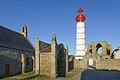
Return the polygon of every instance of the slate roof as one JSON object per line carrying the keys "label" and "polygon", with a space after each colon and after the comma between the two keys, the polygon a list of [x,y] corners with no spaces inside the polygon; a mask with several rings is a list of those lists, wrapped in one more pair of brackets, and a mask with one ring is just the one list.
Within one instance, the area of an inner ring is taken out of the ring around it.
{"label": "slate roof", "polygon": [[28,39],[26,38],[21,34],[17,32],[11,30],[0,25],[0,46],[10,48],[21,50],[32,52],[34,52],[34,48]]}
{"label": "slate roof", "polygon": [[57,52],[63,47],[65,46],[61,43],[57,45],[57,49],[58,51]]}
{"label": "slate roof", "polygon": [[51,52],[51,46],[49,46],[45,48],[40,51],[41,52]]}
{"label": "slate roof", "polygon": [[[40,52],[51,52],[51,45],[45,42],[41,41],[40,42]],[[61,49],[60,48],[64,47],[64,45],[63,44],[59,44],[57,45],[57,49],[58,51],[57,52]]]}

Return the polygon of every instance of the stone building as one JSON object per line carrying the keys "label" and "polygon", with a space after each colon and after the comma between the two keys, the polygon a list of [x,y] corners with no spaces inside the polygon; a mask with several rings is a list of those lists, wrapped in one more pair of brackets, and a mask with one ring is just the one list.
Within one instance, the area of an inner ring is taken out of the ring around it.
{"label": "stone building", "polygon": [[22,28],[21,33],[16,32],[12,30],[6,28],[2,26],[0,26],[0,77],[4,77],[13,75],[26,72],[33,70],[34,66],[33,62],[34,60],[34,56],[35,50],[33,46],[29,40],[27,36],[27,26],[24,25]]}
{"label": "stone building", "polygon": [[[88,48],[85,56],[84,56],[82,60],[75,60],[74,65],[75,63],[74,68],[84,68],[93,67],[97,69],[113,70],[120,70],[120,59],[114,59],[112,56],[112,46],[105,41],[101,41],[103,42],[93,42],[93,43],[88,45]],[[98,50],[100,48],[101,48],[102,46],[102,51],[99,55]],[[116,58],[120,57],[118,56],[116,57],[114,58]],[[117,55],[117,52],[116,53]]]}
{"label": "stone building", "polygon": [[53,34],[51,44],[44,42],[39,40],[37,36],[36,40],[36,44],[35,59],[35,70],[36,74],[47,76],[52,77],[62,76],[66,76],[66,72],[68,71],[68,46],[65,48],[63,44],[57,44],[56,36],[57,35]]}

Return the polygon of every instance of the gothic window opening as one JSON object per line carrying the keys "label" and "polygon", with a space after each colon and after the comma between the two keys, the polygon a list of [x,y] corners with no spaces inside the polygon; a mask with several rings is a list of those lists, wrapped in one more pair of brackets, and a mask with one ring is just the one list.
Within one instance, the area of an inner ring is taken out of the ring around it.
{"label": "gothic window opening", "polygon": [[97,47],[97,52],[98,54],[102,54],[102,45],[101,44],[97,44],[96,49]]}
{"label": "gothic window opening", "polygon": [[105,49],[107,50],[107,55],[110,55],[110,50],[109,49]]}

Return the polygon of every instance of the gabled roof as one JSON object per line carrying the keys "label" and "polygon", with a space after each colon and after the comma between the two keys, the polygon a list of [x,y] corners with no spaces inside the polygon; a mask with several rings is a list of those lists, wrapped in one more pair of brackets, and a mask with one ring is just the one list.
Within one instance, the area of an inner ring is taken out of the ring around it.
{"label": "gabled roof", "polygon": [[34,49],[34,48],[27,38],[26,38],[21,34],[17,32],[11,30],[0,25],[0,46],[10,48],[22,50],[32,52],[36,51]]}
{"label": "gabled roof", "polygon": [[64,47],[65,46],[61,43],[57,45],[57,49],[60,50],[60,48]]}

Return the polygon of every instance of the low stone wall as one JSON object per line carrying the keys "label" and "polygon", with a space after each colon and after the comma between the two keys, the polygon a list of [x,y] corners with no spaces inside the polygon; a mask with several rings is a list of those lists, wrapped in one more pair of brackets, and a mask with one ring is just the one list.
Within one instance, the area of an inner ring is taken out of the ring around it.
{"label": "low stone wall", "polygon": [[79,60],[75,59],[74,62],[74,68],[88,68],[84,65],[86,64],[82,61],[84,60]]}
{"label": "low stone wall", "polygon": [[119,60],[115,59],[114,60],[112,59],[108,60],[102,60],[96,65],[96,69],[100,69],[109,70],[120,70],[120,58]]}

